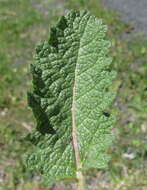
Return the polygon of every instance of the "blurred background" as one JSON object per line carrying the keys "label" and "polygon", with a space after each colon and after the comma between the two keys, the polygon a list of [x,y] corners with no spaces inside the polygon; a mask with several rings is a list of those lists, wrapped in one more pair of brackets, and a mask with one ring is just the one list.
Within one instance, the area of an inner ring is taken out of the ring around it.
{"label": "blurred background", "polygon": [[45,187],[40,181],[40,176],[26,169],[23,163],[23,155],[32,150],[32,145],[24,140],[24,136],[35,127],[35,121],[31,111],[27,105],[27,93],[31,88],[31,76],[29,70],[29,66],[33,61],[34,50],[37,43],[48,39],[49,35],[49,27],[55,24],[60,15],[64,14],[71,9],[87,9],[93,14],[99,18],[103,18],[103,21],[109,26],[108,36],[112,43],[112,47],[110,53],[114,61],[112,66],[118,73],[117,79],[113,87],[118,91],[118,95],[112,110],[116,115],[118,119],[114,132],[116,136],[115,142],[109,151],[112,156],[108,169],[102,170],[92,170],[87,173],[87,183],[89,190],[147,190],[147,34],[145,33],[147,26],[147,12],[145,13],[147,6],[146,0],[137,1],[135,0],[103,0],[103,2],[99,0],[4,0],[0,0],[0,190],[76,190],[75,185],[61,182],[51,188]]}

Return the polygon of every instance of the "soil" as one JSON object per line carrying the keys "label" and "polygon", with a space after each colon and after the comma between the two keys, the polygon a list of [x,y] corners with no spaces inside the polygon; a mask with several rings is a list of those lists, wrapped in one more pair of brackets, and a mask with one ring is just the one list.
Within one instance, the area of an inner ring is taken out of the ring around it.
{"label": "soil", "polygon": [[146,34],[147,34],[147,0],[102,0],[103,3],[108,7],[118,12],[122,17],[122,19],[126,22],[130,23],[135,26],[135,30],[138,32],[142,32]]}

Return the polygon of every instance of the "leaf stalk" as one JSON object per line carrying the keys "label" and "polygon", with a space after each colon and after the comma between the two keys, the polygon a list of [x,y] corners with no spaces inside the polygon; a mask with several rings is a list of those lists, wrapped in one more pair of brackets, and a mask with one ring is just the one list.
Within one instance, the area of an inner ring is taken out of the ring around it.
{"label": "leaf stalk", "polygon": [[76,165],[77,169],[77,174],[76,172],[78,183],[78,190],[86,190],[85,187],[86,187],[85,185],[85,181],[84,176],[82,172],[83,171],[79,171],[82,169],[82,165],[80,157],[80,152],[78,142],[78,133],[76,123],[76,118],[75,114],[76,112],[76,108],[75,103],[76,105],[76,101],[75,97],[76,99],[75,93],[76,95],[76,86],[74,82],[73,90],[73,94],[72,109],[71,108],[72,116],[72,142],[75,154]]}
{"label": "leaf stalk", "polygon": [[77,172],[78,186],[78,190],[86,190],[86,187],[85,178],[82,172],[83,171],[79,171]]}

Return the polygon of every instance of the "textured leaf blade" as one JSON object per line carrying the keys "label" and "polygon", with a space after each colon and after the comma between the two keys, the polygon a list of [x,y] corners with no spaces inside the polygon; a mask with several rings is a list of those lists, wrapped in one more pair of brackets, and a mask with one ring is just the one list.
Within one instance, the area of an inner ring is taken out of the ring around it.
{"label": "textured leaf blade", "polygon": [[[115,94],[109,90],[111,86],[112,81],[115,76],[115,72],[108,70],[111,63],[111,58],[107,57],[107,53],[110,46],[110,42],[104,39],[106,30],[106,26],[102,24],[102,21],[96,18],[85,11],[72,11],[60,20],[56,28],[52,29],[50,40],[41,44],[36,50],[36,63],[33,64],[31,69],[33,77],[33,84],[34,88],[33,93],[28,96],[29,104],[33,111],[37,122],[37,131],[29,135],[30,139],[37,147],[32,154],[29,155],[27,160],[28,166],[43,174],[49,183],[64,179],[76,178],[77,169],[100,168],[106,166],[108,159],[106,151],[113,138],[110,132],[115,119],[110,115],[105,113],[113,101]],[[78,154],[79,159],[78,164],[76,154]]]}

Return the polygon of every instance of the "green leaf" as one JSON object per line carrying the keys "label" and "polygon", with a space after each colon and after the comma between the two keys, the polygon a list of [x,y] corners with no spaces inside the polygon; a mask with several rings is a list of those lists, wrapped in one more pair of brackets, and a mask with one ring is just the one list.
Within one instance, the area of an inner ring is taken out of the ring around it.
{"label": "green leaf", "polygon": [[76,178],[79,170],[86,170],[90,168],[102,168],[106,166],[110,156],[106,153],[113,138],[111,131],[113,124],[115,120],[113,116],[107,112],[115,97],[115,93],[111,90],[112,81],[115,77],[116,73],[110,70],[111,58],[107,56],[110,45],[109,41],[105,40],[105,35],[107,28],[102,22],[102,20],[96,18],[86,11],[72,11],[61,18],[56,27],[51,29],[51,35],[49,40],[39,45],[36,49],[36,62],[31,66],[31,70],[33,77],[33,92],[28,94],[28,102],[34,113],[37,123],[37,130],[31,133],[28,138],[37,146],[32,153],[27,158],[28,167],[34,169],[43,175],[46,182],[50,184],[60,180],[71,179]]}

